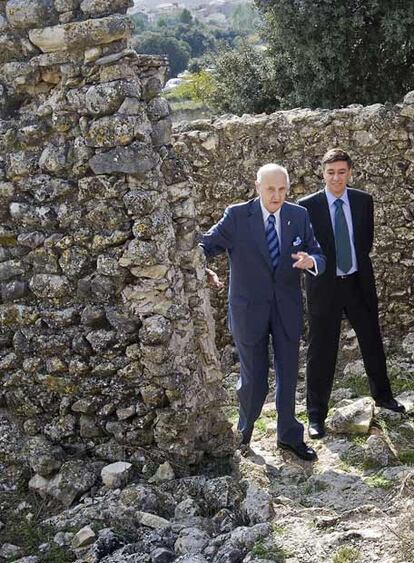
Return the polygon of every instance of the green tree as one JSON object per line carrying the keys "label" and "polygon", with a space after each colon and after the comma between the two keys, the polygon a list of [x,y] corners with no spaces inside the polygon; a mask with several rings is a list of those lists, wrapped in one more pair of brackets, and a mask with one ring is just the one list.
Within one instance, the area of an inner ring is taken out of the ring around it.
{"label": "green tree", "polygon": [[193,20],[193,17],[191,13],[188,9],[183,9],[179,17],[179,21],[184,24],[191,24]]}
{"label": "green tree", "polygon": [[220,112],[230,112],[240,115],[244,113],[259,113],[276,111],[280,106],[280,101],[277,89],[277,82],[273,62],[264,51],[257,49],[245,42],[240,47],[233,49],[222,47],[214,58],[214,85],[209,94],[209,104]]}
{"label": "green tree", "polygon": [[256,32],[260,21],[259,15],[257,9],[253,5],[249,4],[239,4],[233,11],[230,17],[231,28],[239,34],[243,36]]}
{"label": "green tree", "polygon": [[174,32],[176,38],[186,42],[190,46],[191,52],[191,56],[194,58],[199,57],[209,50],[214,49],[215,43],[215,39],[207,30],[205,26],[194,24],[190,25],[179,25]]}
{"label": "green tree", "polygon": [[165,55],[168,55],[170,66],[170,75],[175,76],[186,69],[190,58],[191,52],[188,44],[183,41],[178,40],[174,37],[168,36],[158,33],[154,33],[150,32],[136,37],[132,44],[138,53]]}
{"label": "green tree", "polygon": [[269,53],[274,62],[278,85],[278,91],[284,107],[306,106],[315,107],[339,107],[354,103],[368,104],[387,101],[395,102],[401,99],[406,92],[414,88],[414,2],[399,2],[390,0],[291,0],[255,0],[265,19],[265,38],[269,44]]}
{"label": "green tree", "polygon": [[200,102],[205,105],[209,105],[215,90],[215,81],[212,75],[204,70],[200,70],[200,71],[189,76],[171,92],[169,97],[176,99],[185,98],[190,99],[195,102]]}
{"label": "green tree", "polygon": [[135,13],[137,14],[132,14],[130,17],[132,21],[134,24],[134,33],[139,33],[143,31],[149,27],[148,16],[142,13]]}

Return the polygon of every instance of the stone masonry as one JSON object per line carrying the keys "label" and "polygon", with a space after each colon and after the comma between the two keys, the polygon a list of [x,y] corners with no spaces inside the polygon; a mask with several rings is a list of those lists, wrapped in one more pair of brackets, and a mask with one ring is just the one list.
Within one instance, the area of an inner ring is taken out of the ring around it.
{"label": "stone masonry", "polygon": [[[298,109],[266,115],[223,116],[214,120],[202,120],[177,125],[174,132],[174,154],[191,177],[200,231],[205,231],[219,219],[227,205],[254,197],[254,182],[257,169],[266,162],[276,162],[287,166],[291,179],[290,202],[321,188],[323,180],[319,163],[324,152],[330,147],[340,146],[349,151],[354,161],[353,186],[367,191],[374,196],[376,231],[373,258],[381,309],[381,320],[385,335],[396,341],[413,326],[414,254],[414,91],[406,95],[403,102],[394,106],[377,104],[369,107],[357,105],[335,110],[320,110]],[[229,341],[226,326],[226,296],[215,293],[212,299],[215,311],[219,347]],[[227,268],[225,259],[217,259],[213,264],[225,279]]]}
{"label": "stone masonry", "polygon": [[31,451],[39,446],[45,451],[47,466],[40,474],[51,475],[62,462],[46,454],[62,445],[59,456],[87,451],[107,461],[127,460],[143,447],[175,459],[195,464],[207,453],[224,456],[234,448],[230,427],[218,408],[224,397],[214,340],[214,328],[204,276],[204,262],[195,241],[195,209],[191,192],[166,162],[171,126],[168,104],[159,96],[168,66],[165,58],[138,55],[126,46],[132,23],[126,15],[131,0],[0,0],[0,216],[0,406],[23,425]]}

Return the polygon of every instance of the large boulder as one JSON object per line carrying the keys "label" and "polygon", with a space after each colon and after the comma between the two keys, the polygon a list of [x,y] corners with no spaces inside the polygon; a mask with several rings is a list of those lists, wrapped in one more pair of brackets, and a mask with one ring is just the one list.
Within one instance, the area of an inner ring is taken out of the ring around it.
{"label": "large boulder", "polygon": [[89,466],[83,461],[70,461],[63,464],[59,473],[50,479],[41,476],[37,473],[29,482],[29,488],[36,492],[43,497],[52,497],[67,507],[68,507],[77,499],[94,485],[97,480],[98,472],[98,467],[93,466]]}
{"label": "large boulder", "polygon": [[40,27],[52,23],[57,22],[57,14],[54,10],[53,0],[8,0],[6,7],[6,15],[8,20],[12,26],[25,29],[29,28]]}

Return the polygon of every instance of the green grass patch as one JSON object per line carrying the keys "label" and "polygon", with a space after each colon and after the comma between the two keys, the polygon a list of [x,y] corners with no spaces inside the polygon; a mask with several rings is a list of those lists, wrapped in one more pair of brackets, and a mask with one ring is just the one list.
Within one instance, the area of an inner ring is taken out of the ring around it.
{"label": "green grass patch", "polygon": [[374,475],[366,478],[365,483],[370,487],[376,488],[380,488],[385,490],[389,489],[393,487],[393,482],[390,480],[378,475]]}
{"label": "green grass patch", "polygon": [[239,415],[238,408],[236,407],[227,407],[225,410],[225,414],[227,418],[232,424],[236,424],[238,420]]}
{"label": "green grass patch", "polygon": [[275,522],[273,522],[272,525],[272,530],[274,535],[282,535],[284,534],[286,530],[285,526],[278,524]]}
{"label": "green grass patch", "polygon": [[[35,520],[31,521],[16,516],[14,521],[9,520],[6,526],[2,531],[2,543],[9,543],[17,545],[23,549],[26,554],[34,556],[38,556],[39,563],[68,563],[74,561],[76,557],[53,542],[55,532],[52,528],[42,525]],[[50,549],[45,553],[39,553],[39,546],[46,543],[50,544]]]}
{"label": "green grass patch", "polygon": [[272,543],[271,545],[266,544],[263,540],[258,540],[255,544],[251,552],[254,558],[263,559],[267,559],[274,562],[283,563],[288,558],[292,556],[292,554],[280,546]]}
{"label": "green grass patch", "polygon": [[259,437],[260,438],[265,436],[267,432],[267,426],[266,422],[263,418],[259,418],[255,423],[254,428],[255,437]]}
{"label": "green grass patch", "polygon": [[298,420],[306,424],[308,421],[308,415],[306,411],[301,411],[295,415]]}
{"label": "green grass patch", "polygon": [[365,446],[366,443],[369,436],[367,435],[353,435],[351,438],[351,442],[355,445],[361,446]]}
{"label": "green grass patch", "polygon": [[414,464],[414,451],[410,451],[412,452],[403,452],[400,454],[399,454],[398,458],[404,465],[408,465],[413,466]]}
{"label": "green grass patch", "polygon": [[337,550],[337,551],[334,555],[332,562],[335,563],[356,563],[359,558],[359,550],[353,547],[349,546],[343,546]]}
{"label": "green grass patch", "polygon": [[346,378],[346,380],[341,382],[341,385],[351,388],[354,393],[359,396],[363,396],[370,395],[368,380],[366,376],[360,376],[354,375],[356,376],[351,376]]}

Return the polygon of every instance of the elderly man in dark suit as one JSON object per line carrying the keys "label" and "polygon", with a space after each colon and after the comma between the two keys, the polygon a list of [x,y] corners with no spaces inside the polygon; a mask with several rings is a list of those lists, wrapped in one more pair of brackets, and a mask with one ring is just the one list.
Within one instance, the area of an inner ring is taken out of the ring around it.
{"label": "elderly man in dark suit", "polygon": [[337,356],[342,315],[346,315],[357,335],[371,392],[377,406],[403,413],[405,408],[393,398],[386,368],[386,362],[378,320],[378,305],[372,264],[369,255],[372,249],[374,232],[373,201],[372,196],[363,191],[349,188],[347,184],[353,171],[351,157],[339,147],[328,151],[324,156],[322,162],[325,187],[321,191],[301,199],[297,202],[308,211],[317,238],[327,259],[326,271],[322,277],[307,279],[307,294],[310,328],[307,368],[307,405],[309,421],[309,437],[322,438],[325,433],[324,423],[328,410],[328,404],[332,388]]}
{"label": "elderly man in dark suit", "polygon": [[[316,276],[322,273],[325,267],[325,258],[313,233],[307,211],[299,206],[284,202],[290,185],[287,169],[275,164],[268,164],[258,170],[256,186],[258,197],[245,203],[233,205],[227,208],[222,219],[202,237],[201,245],[207,258],[227,251],[230,265],[229,310],[229,326],[239,353],[241,368],[237,391],[240,407],[238,428],[242,433],[244,445],[250,442],[255,420],[259,417],[268,391],[268,342],[271,334],[274,349],[275,369],[277,376],[276,407],[278,412],[277,433],[277,447],[291,451],[301,458],[307,460],[316,460],[316,453],[303,442],[303,426],[295,417],[295,393],[297,380],[299,344],[302,327],[302,303],[300,285],[300,270],[308,270]],[[209,273],[216,285],[221,285],[214,273]]]}

